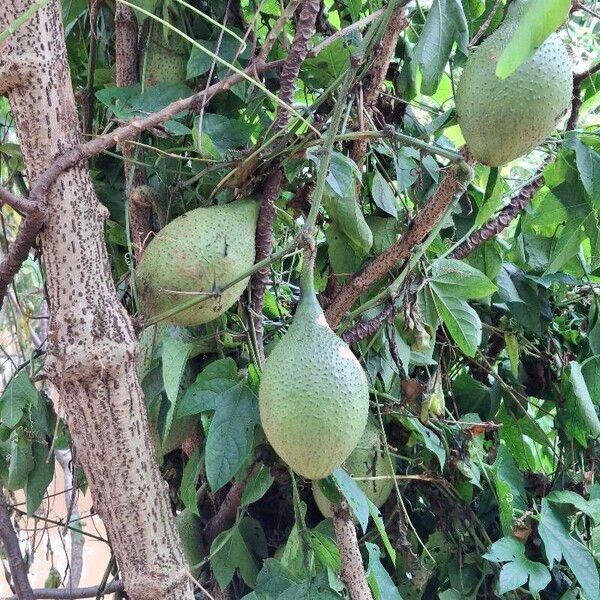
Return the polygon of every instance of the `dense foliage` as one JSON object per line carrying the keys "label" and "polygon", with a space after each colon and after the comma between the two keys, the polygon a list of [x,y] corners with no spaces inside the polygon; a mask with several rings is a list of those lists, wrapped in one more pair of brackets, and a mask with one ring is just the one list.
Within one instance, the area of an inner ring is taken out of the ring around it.
{"label": "dense foliage", "polygon": [[[549,139],[530,154],[499,168],[475,164],[472,182],[466,183],[422,244],[361,295],[336,329],[350,345],[368,375],[371,417],[382,435],[382,452],[396,467],[391,496],[378,510],[342,468],[317,486],[331,502],[344,496],[355,517],[368,580],[376,600],[510,598],[599,600],[600,524],[599,439],[600,435],[600,144],[597,108],[600,103],[600,74],[592,74],[576,83],[578,122],[567,128],[567,113]],[[445,177],[464,142],[454,112],[454,93],[472,39],[499,4],[491,0],[440,0],[406,3],[406,21],[374,105],[364,105],[381,41],[377,17],[339,37],[334,34],[382,8],[381,1],[324,1],[308,54],[297,81],[290,126],[275,129],[280,78],[277,69],[265,70],[256,85],[244,79],[198,106],[194,113],[183,112],[138,138],[133,163],[147,177],[155,231],[191,209],[250,196],[261,199],[272,171],[283,168],[283,184],[276,200],[273,253],[288,247],[309,214],[320,162],[330,157],[317,227],[316,287],[325,308],[349,279],[404,235]],[[204,325],[186,328],[161,322],[149,325],[141,316],[133,272],[136,252],[130,232],[123,156],[119,150],[105,152],[91,161],[95,187],[110,214],[105,233],[114,277],[123,303],[140,329],[140,375],[160,461],[182,529],[193,573],[206,588],[216,583],[235,599],[344,598],[339,555],[331,521],[320,514],[310,482],[293,475],[266,442],[257,411],[261,358],[248,292],[230,310]],[[136,0],[143,46],[140,85],[115,86],[114,2],[97,2],[92,21],[86,0],[62,0],[72,79],[91,135],[108,132],[121,122],[141,118],[245,68],[267,40],[285,5],[276,0],[195,2]],[[5,388],[0,401],[0,477],[6,490],[25,490],[28,514],[40,513],[54,470],[47,454],[69,444],[68,426],[56,414],[44,378],[44,273],[37,256],[31,255],[1,313]],[[301,256],[294,248],[270,264],[262,321],[266,356],[289,327],[298,302]],[[573,10],[558,33],[571,52],[575,73],[583,73],[597,62],[600,25],[592,1],[585,10]],[[8,104],[1,103],[1,177],[13,190],[26,189],[27,181]],[[500,234],[480,244],[464,245],[470,237],[539,180],[533,199]],[[267,61],[286,58],[296,30],[292,17],[268,54]],[[337,107],[342,124],[330,156],[321,149]],[[12,239],[19,216],[7,207],[3,211],[3,241]],[[232,490],[238,495],[229,522],[215,522]],[[369,138],[364,156],[354,152],[362,130],[385,132]],[[530,28],[516,49],[526,53],[535,35],[549,35]],[[505,7],[501,2],[482,39],[498,27]],[[146,15],[151,12],[187,36],[182,43],[168,27]],[[423,142],[420,148],[390,134],[390,130]],[[353,79],[347,82],[357,56],[362,60]],[[565,3],[549,2],[557,14]]]}

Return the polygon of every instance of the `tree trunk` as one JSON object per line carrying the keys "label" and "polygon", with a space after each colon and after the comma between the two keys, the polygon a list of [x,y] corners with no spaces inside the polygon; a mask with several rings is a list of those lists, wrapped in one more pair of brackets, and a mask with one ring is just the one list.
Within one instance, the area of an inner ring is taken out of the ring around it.
{"label": "tree trunk", "polygon": [[[45,199],[46,223],[40,235],[49,294],[51,319],[46,367],[48,377],[57,388],[66,411],[70,432],[94,499],[95,508],[105,523],[129,597],[133,600],[193,600],[193,594],[164,483],[155,462],[143,398],[136,372],[137,347],[130,319],[117,300],[102,232],[107,213],[96,197],[85,163],[62,172]],[[52,0],[4,43],[0,57],[0,93],[8,96],[17,125],[21,146],[31,185],[58,155],[80,144],[77,114],[69,73],[59,0]],[[33,4],[32,0],[4,0],[0,2],[0,32]]]}

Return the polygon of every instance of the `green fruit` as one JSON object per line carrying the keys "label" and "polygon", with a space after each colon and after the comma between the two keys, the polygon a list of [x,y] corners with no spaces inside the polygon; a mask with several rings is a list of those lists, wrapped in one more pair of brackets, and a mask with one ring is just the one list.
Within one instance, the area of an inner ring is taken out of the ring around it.
{"label": "green fruit", "polygon": [[572,66],[565,47],[557,35],[553,34],[522,64],[503,81],[495,75],[497,62],[513,35],[526,5],[526,0],[516,0],[507,8],[507,15],[502,25],[469,56],[456,92],[456,106],[457,118],[467,145],[476,159],[490,166],[498,166],[526,154],[542,142],[554,129],[558,120],[570,106],[572,93]]}
{"label": "green fruit", "polygon": [[146,248],[136,272],[136,283],[141,312],[148,318],[173,308],[202,294],[203,301],[166,319],[170,323],[184,326],[192,326],[209,322],[222,314],[238,300],[248,282],[246,278],[224,291],[216,298],[208,295],[231,282],[253,266],[255,253],[255,233],[259,204],[250,198],[221,206],[195,209],[174,220],[159,232]]}
{"label": "green fruit", "polygon": [[[356,482],[370,500],[378,507],[382,506],[389,496],[394,486],[394,482],[392,478],[395,474],[395,469],[391,465],[383,449],[383,442],[379,428],[374,421],[369,420],[363,434],[356,447],[343,464],[346,471],[353,477],[390,477],[387,479],[364,481],[359,480]],[[331,504],[321,491],[317,484],[313,483],[313,495],[319,509],[325,517],[331,517]]]}
{"label": "green fruit", "polygon": [[144,89],[162,83],[185,83],[187,76],[187,64],[189,52],[187,42],[174,32],[169,32],[165,40],[162,27],[154,26],[149,38],[143,67],[144,77]]}
{"label": "green fruit", "polygon": [[328,476],[346,459],[356,445],[364,430],[368,413],[369,396],[366,375],[348,346],[330,329],[314,292],[313,279],[313,260],[305,260],[301,284],[301,298],[292,324],[283,338],[275,347],[267,359],[260,383],[259,398],[261,422],[267,439],[281,458],[297,473],[309,479],[320,479]]}

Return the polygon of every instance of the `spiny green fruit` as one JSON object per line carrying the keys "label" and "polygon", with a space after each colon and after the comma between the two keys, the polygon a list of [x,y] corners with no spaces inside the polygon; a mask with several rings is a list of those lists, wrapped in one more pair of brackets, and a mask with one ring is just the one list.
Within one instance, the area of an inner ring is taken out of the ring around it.
{"label": "spiny green fruit", "polygon": [[301,299],[290,328],[268,357],[262,374],[259,391],[259,401],[261,422],[268,440],[280,457],[298,474],[309,479],[321,479],[331,474],[351,453],[363,433],[367,421],[369,396],[366,376],[360,364],[349,348],[329,327],[315,294],[313,280],[313,258],[304,263],[301,281]]}
{"label": "spiny green fruit", "polygon": [[[136,283],[141,312],[147,317],[155,316],[203,294],[207,295],[231,282],[253,266],[255,254],[255,232],[259,206],[254,199],[243,199],[226,205],[195,209],[174,220],[161,230],[146,248],[136,272]],[[238,300],[248,282],[247,277],[215,297],[203,296],[203,300],[194,306],[172,315],[166,321],[183,326],[192,326],[209,322],[223,313]]]}
{"label": "spiny green fruit", "polygon": [[155,25],[152,29],[147,45],[144,66],[144,89],[162,83],[185,83],[187,75],[187,63],[189,54],[188,43],[176,33],[168,32],[166,39],[162,27]]}
{"label": "spiny green fruit", "polygon": [[[357,480],[356,482],[370,500],[378,507],[382,506],[389,496],[394,486],[393,476],[395,475],[395,462],[393,458],[393,468],[383,449],[383,440],[379,428],[375,422],[369,419],[364,432],[356,447],[343,464],[346,471],[353,477],[359,478],[366,477],[389,477],[389,479],[373,480]],[[317,484],[313,483],[312,487],[314,498],[319,509],[324,517],[331,517],[331,503],[321,491]]]}
{"label": "spiny green fruit", "polygon": [[572,91],[572,66],[565,47],[557,35],[553,34],[522,64],[504,80],[497,77],[495,73],[498,60],[514,33],[527,2],[523,0],[515,0],[508,8],[506,17],[502,25],[469,56],[456,92],[456,106],[457,118],[467,145],[477,160],[491,166],[501,165],[527,153],[543,141],[554,129],[558,120],[570,106]]}

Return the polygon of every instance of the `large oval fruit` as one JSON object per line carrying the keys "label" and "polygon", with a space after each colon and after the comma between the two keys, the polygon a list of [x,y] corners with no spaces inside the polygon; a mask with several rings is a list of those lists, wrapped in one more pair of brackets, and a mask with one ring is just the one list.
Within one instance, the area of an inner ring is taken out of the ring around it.
{"label": "large oval fruit", "polygon": [[[357,480],[356,482],[370,500],[378,507],[382,506],[389,496],[394,486],[393,476],[395,475],[395,462],[393,458],[392,466],[383,449],[383,442],[379,427],[370,418],[364,432],[356,447],[343,464],[344,469],[354,478],[375,477],[385,477],[389,479],[371,480]],[[331,517],[331,504],[321,491],[317,484],[313,483],[313,495],[320,512],[326,517]]]}
{"label": "large oval fruit", "polygon": [[456,92],[456,105],[457,119],[468,147],[477,160],[491,166],[501,165],[527,153],[543,141],[554,129],[558,120],[570,106],[573,86],[571,62],[565,47],[557,35],[553,34],[537,49],[535,53],[503,81],[494,74],[498,60],[514,33],[527,2],[523,0],[515,0],[507,9],[507,14],[503,24],[469,56]]}
{"label": "large oval fruit", "polygon": [[245,199],[221,206],[195,209],[174,220],[161,230],[146,248],[136,272],[136,284],[141,312],[148,318],[173,308],[202,294],[203,301],[166,319],[170,323],[185,326],[199,325],[211,321],[223,313],[237,301],[248,283],[248,277],[224,291],[216,298],[206,296],[216,289],[226,285],[251,268],[254,262],[255,250],[255,231],[259,207],[257,202],[251,199]]}
{"label": "large oval fruit", "polygon": [[309,479],[321,479],[331,474],[351,453],[364,431],[368,413],[368,386],[366,376],[360,364],[349,348],[329,327],[315,294],[313,284],[313,261],[306,260],[303,270],[301,286],[302,295],[292,324],[285,335],[267,358],[259,389],[260,418],[267,439],[281,458],[297,473]]}

